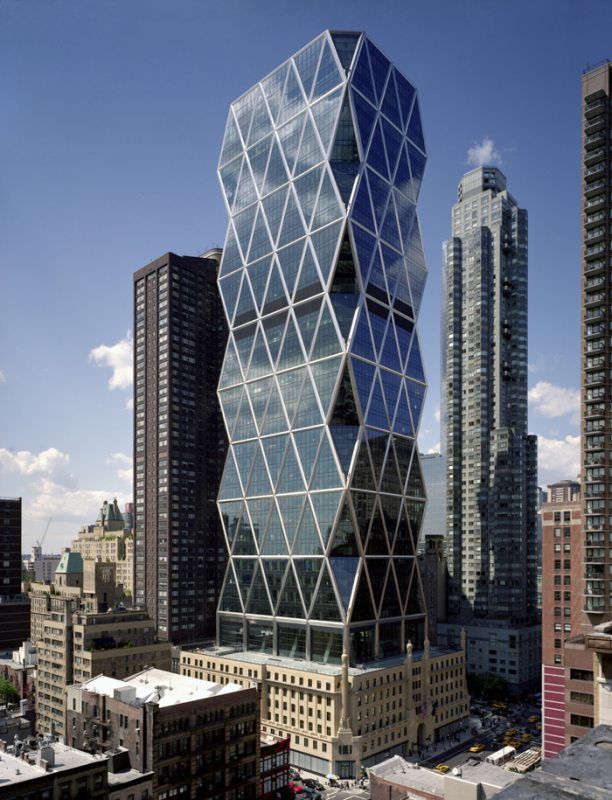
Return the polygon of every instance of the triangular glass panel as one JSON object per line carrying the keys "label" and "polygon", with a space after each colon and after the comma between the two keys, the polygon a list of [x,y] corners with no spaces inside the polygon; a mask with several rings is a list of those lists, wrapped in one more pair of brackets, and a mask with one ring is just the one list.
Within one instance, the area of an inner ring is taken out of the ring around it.
{"label": "triangular glass panel", "polygon": [[351,484],[352,487],[371,489],[376,486],[376,480],[373,473],[369,451],[369,447],[367,443],[367,436],[365,433],[358,448]]}
{"label": "triangular glass panel", "polygon": [[332,135],[336,125],[338,110],[344,88],[340,88],[313,105],[311,109],[314,119],[325,153],[328,152],[331,141]]}
{"label": "triangular glass panel", "polygon": [[232,447],[239,475],[243,486],[247,486],[250,471],[254,456],[258,449],[256,441],[251,441],[239,444]]}
{"label": "triangular glass panel", "polygon": [[422,523],[425,506],[424,500],[406,500],[406,504],[412,537],[416,549],[422,531]]}
{"label": "triangular glass panel", "polygon": [[341,362],[341,358],[334,358],[313,364],[310,367],[315,384],[323,410],[325,416],[327,416],[331,400],[336,384],[339,369]]}
{"label": "triangular glass panel", "polygon": [[382,226],[383,219],[387,208],[389,195],[391,191],[391,187],[387,182],[382,180],[376,173],[368,170],[368,179],[376,223],[379,230]]}
{"label": "triangular glass panel", "polygon": [[348,233],[345,233],[341,246],[330,290],[330,297],[343,338],[347,341],[359,295],[354,258]]}
{"label": "triangular glass panel", "polygon": [[350,556],[358,557],[360,554],[356,535],[348,503],[346,500],[340,512],[337,525],[332,540],[329,552],[329,557],[352,557]]}
{"label": "triangular glass panel", "polygon": [[281,398],[275,383],[273,382],[262,432],[265,434],[271,434],[280,432],[288,429],[288,423],[286,419]]}
{"label": "triangular glass panel", "polygon": [[258,261],[250,265],[248,271],[253,294],[258,310],[262,309],[266,286],[271,264],[271,258],[269,257]]}
{"label": "triangular glass panel", "polygon": [[412,199],[413,195],[413,191],[411,187],[411,177],[406,147],[402,147],[399,158],[395,175],[394,182],[395,187],[404,195],[408,196]]}
{"label": "triangular glass panel", "polygon": [[[356,254],[362,278],[362,283],[365,288],[366,285],[373,253],[376,246],[376,239],[364,230],[356,226],[352,226],[352,231],[355,244]],[[365,179],[361,179],[363,184]]]}
{"label": "triangular glass panel", "polygon": [[305,618],[306,614],[303,608],[301,597],[291,564],[290,562],[287,574],[278,607],[277,616],[283,617],[300,618]]}
{"label": "triangular glass panel", "polygon": [[301,473],[291,440],[288,441],[285,457],[277,485],[277,492],[282,493],[287,493],[303,491],[305,489]]}
{"label": "triangular glass panel", "polygon": [[[352,491],[351,495],[359,533],[361,542],[363,547],[367,539],[368,531],[370,527],[377,495],[371,491],[364,492],[362,491]],[[373,489],[373,483],[370,482],[368,489]]]}
{"label": "triangular glass panel", "polygon": [[329,295],[331,300],[337,322],[344,340],[348,341],[354,318],[358,299],[358,294],[334,294]]}
{"label": "triangular glass panel", "polygon": [[249,132],[248,143],[249,145],[258,141],[264,136],[271,132],[272,128],[271,120],[261,91],[258,86],[255,100],[253,118]]}
{"label": "triangular glass panel", "polygon": [[247,387],[256,422],[261,431],[263,423],[263,418],[271,387],[273,378],[269,377],[264,379],[248,383]]}
{"label": "triangular glass panel", "polygon": [[294,541],[304,503],[305,495],[293,495],[278,498],[278,502],[283,525],[287,539],[290,543]]}
{"label": "triangular glass panel", "polygon": [[[377,485],[379,486],[388,442],[388,435],[368,430],[368,438],[371,456]],[[370,413],[372,410],[373,396],[370,406]],[[380,398],[382,403],[382,392]]]}
{"label": "triangular glass panel", "polygon": [[243,266],[243,263],[240,251],[238,247],[231,220],[228,225],[228,229],[219,272],[219,278],[228,275]]}
{"label": "triangular glass panel", "polygon": [[247,394],[245,389],[236,419],[236,423],[232,439],[235,441],[255,437],[258,435],[253,416],[251,410]]}
{"label": "triangular glass panel", "polygon": [[338,32],[331,34],[332,40],[337,52],[338,56],[343,67],[346,73],[350,68],[355,50],[361,34],[355,33],[346,33]]}
{"label": "triangular glass panel", "polygon": [[310,488],[313,490],[320,489],[336,488],[343,485],[339,475],[333,453],[326,436],[323,436],[318,458],[314,470]]}
{"label": "triangular glass panel", "polygon": [[380,487],[381,491],[397,494],[402,494],[403,490],[403,485],[402,485],[395,455],[395,450],[393,444],[393,436],[390,439],[384,470],[381,479]]}
{"label": "triangular glass panel", "polygon": [[383,100],[381,106],[381,110],[394,125],[403,130],[403,124],[400,116],[399,105],[396,92],[395,81],[395,70],[392,68]]}
{"label": "triangular glass panel", "polygon": [[[399,278],[393,303],[394,308],[403,314],[412,318],[414,314],[412,306],[412,300],[408,284],[406,266],[404,261],[401,266]],[[407,353],[404,350],[400,350],[400,356],[405,363]],[[400,341],[399,332],[398,333],[398,342]]]}
{"label": "triangular glass panel", "polygon": [[263,186],[265,176],[266,168],[273,137],[271,135],[256,144],[247,151],[247,155],[257,190],[261,193]]}
{"label": "triangular glass panel", "polygon": [[[399,358],[392,319],[392,315],[390,315],[387,331],[380,357],[381,364],[389,368],[397,371],[401,371],[401,366]],[[394,408],[388,407],[390,419],[392,419]]]}
{"label": "triangular glass panel", "polygon": [[425,394],[425,390],[423,386],[412,381],[408,380],[406,383],[414,431],[417,432],[419,428],[421,412]]}
{"label": "triangular glass panel", "polygon": [[384,557],[370,557],[366,559],[367,569],[370,578],[370,582],[373,589],[375,601],[375,606],[377,609],[381,602],[383,589],[388,568],[388,558]]}
{"label": "triangular glass panel", "polygon": [[226,315],[231,324],[234,315],[236,303],[241,284],[242,272],[235,272],[230,275],[219,280],[219,289],[225,308]]}
{"label": "triangular glass panel", "polygon": [[290,174],[292,174],[306,117],[306,113],[302,113],[282,127],[278,129],[278,134],[282,150],[284,154]]}
{"label": "triangular glass panel", "polygon": [[423,262],[423,258],[422,253],[418,256],[418,260],[408,259],[407,261],[410,287],[414,311],[414,317],[418,316],[423,294],[427,272]]}
{"label": "triangular glass panel", "polygon": [[323,550],[310,505],[307,500],[295,539],[293,546],[293,555],[323,555]]}
{"label": "triangular glass panel", "polygon": [[258,446],[256,451],[252,469],[246,494],[253,496],[272,493],[272,487],[269,480],[265,462],[261,448]]}
{"label": "triangular glass panel", "polygon": [[[351,210],[351,219],[359,223],[370,230],[374,232],[376,231],[367,181],[365,171],[361,178],[357,192]],[[353,228],[355,236],[362,229],[357,228]],[[366,269],[369,265],[369,259],[367,262]]]}
{"label": "triangular glass panel", "polygon": [[330,157],[330,162],[343,202],[347,204],[351,194],[355,178],[360,167],[360,158],[355,133],[348,94],[344,99],[334,142]]}
{"label": "triangular glass panel", "polygon": [[342,78],[328,42],[325,40],[316,79],[312,97],[314,99],[321,96],[341,82]]}
{"label": "triangular glass panel", "polygon": [[413,146],[411,142],[407,142],[406,146],[409,157],[412,180],[411,184],[411,188],[408,194],[415,203],[419,193],[426,162],[425,156]]}
{"label": "triangular glass panel", "polygon": [[293,293],[298,272],[305,246],[307,240],[301,240],[277,252],[280,268],[290,298]]}
{"label": "triangular glass panel", "polygon": [[337,395],[331,419],[331,425],[346,425],[359,426],[359,420],[353,388],[348,366],[345,366]]}
{"label": "triangular glass panel", "polygon": [[402,136],[399,131],[383,119],[382,121],[382,128],[384,136],[389,168],[391,179],[393,178],[402,146],[403,142]]}
{"label": "triangular glass panel", "polygon": [[393,193],[391,193],[385,218],[381,230],[381,237],[392,246],[399,250],[403,249],[398,226],[395,209],[395,205],[393,197]]}
{"label": "triangular glass panel", "polygon": [[393,553],[397,556],[414,556],[414,547],[407,515],[405,509],[402,509],[393,546]]}
{"label": "triangular glass panel", "polygon": [[333,320],[326,303],[324,303],[318,332],[312,352],[311,357],[314,360],[339,352],[342,348],[336,332]]}
{"label": "triangular glass panel", "polygon": [[277,377],[281,393],[287,413],[290,425],[291,426],[295,414],[306,372],[307,371],[303,368],[286,372],[280,373]]}
{"label": "triangular glass panel", "polygon": [[246,607],[247,596],[252,582],[254,570],[257,563],[255,559],[243,558],[237,558],[232,561],[234,567],[238,585],[243,603]]}
{"label": "triangular glass panel", "polygon": [[425,153],[425,146],[423,136],[418,99],[415,97],[412,111],[408,127],[407,134],[408,138],[419,148]]}
{"label": "triangular glass panel", "polygon": [[236,331],[234,335],[238,356],[243,373],[247,375],[248,366],[255,336],[257,328],[256,324],[251,324]]}
{"label": "triangular glass panel", "polygon": [[319,301],[314,300],[298,305],[295,309],[295,314],[299,330],[307,357],[310,351],[319,315],[320,309]]}
{"label": "triangular glass panel", "polygon": [[266,194],[277,189],[282,185],[287,182],[288,178],[277,141],[275,139],[272,144],[271,149],[264,187],[263,194]]}
{"label": "triangular glass panel", "polygon": [[331,424],[330,431],[334,444],[335,450],[345,475],[348,474],[354,450],[355,444],[360,430],[358,425],[337,425]]}
{"label": "triangular glass panel", "polygon": [[219,385],[219,389],[223,389],[238,383],[242,380],[242,376],[238,359],[232,339],[230,337],[226,350]]}
{"label": "triangular glass panel", "polygon": [[222,184],[225,197],[229,209],[232,209],[242,165],[242,156],[233,160],[224,166],[220,168],[219,173]]}
{"label": "triangular glass panel", "polygon": [[272,611],[266,588],[265,580],[262,580],[261,569],[258,563],[253,580],[250,596],[247,604],[246,613],[270,615]]}
{"label": "triangular glass panel", "polygon": [[296,286],[294,299],[295,303],[318,294],[323,291],[318,271],[312,254],[311,247],[307,246],[298,282]]}
{"label": "triangular glass panel", "polygon": [[324,281],[326,282],[334,264],[334,258],[342,226],[342,222],[338,222],[312,234],[311,240],[314,250]]}
{"label": "triangular glass panel", "polygon": [[306,98],[309,98],[311,93],[321,52],[321,48],[323,40],[320,38],[310,44],[297,55],[293,57],[297,70]]}
{"label": "triangular glass panel", "polygon": [[307,484],[309,484],[313,467],[321,438],[322,428],[315,428],[294,433],[294,437],[296,448]]}
{"label": "triangular glass panel", "polygon": [[245,260],[252,231],[255,214],[258,206],[254,205],[238,214],[232,219],[236,230],[236,236],[240,249]]}
{"label": "triangular glass panel", "polygon": [[326,492],[322,493],[314,493],[310,495],[320,533],[325,547],[327,547],[337,514],[339,503],[342,496],[342,492]]}
{"label": "triangular glass panel", "polygon": [[386,408],[380,383],[377,377],[374,382],[366,419],[366,424],[386,430],[390,428]]}
{"label": "triangular glass panel", "polygon": [[322,570],[320,582],[313,602],[310,616],[313,619],[329,621],[341,621],[341,617],[333,587],[325,564]]}
{"label": "triangular glass panel", "polygon": [[323,154],[320,147],[314,126],[309,116],[307,116],[295,170],[295,174],[297,175],[310,169],[323,160]]}
{"label": "triangular glass panel", "polygon": [[273,504],[272,498],[264,498],[266,499],[247,500],[248,511],[251,521],[252,531],[259,547],[261,548],[266,530],[271,508]]}
{"label": "triangular glass panel", "polygon": [[352,611],[351,622],[357,622],[375,619],[376,615],[373,604],[365,570],[363,567],[359,578]]}
{"label": "triangular glass panel", "polygon": [[286,560],[282,559],[263,559],[261,563],[262,565],[269,592],[271,597],[273,610],[275,609],[278,601],[280,590],[287,566]]}
{"label": "triangular glass panel", "polygon": [[414,440],[405,438],[400,436],[395,436],[395,442],[396,454],[403,486],[405,484],[408,473],[411,458],[414,447]]}
{"label": "triangular glass panel", "polygon": [[[269,358],[265,343],[265,338],[260,327],[258,326],[248,371],[247,375],[248,379],[258,378],[270,373],[273,368]],[[240,330],[236,334],[237,338]]]}
{"label": "triangular glass panel", "polygon": [[241,522],[235,537],[233,546],[232,555],[257,555],[254,536],[252,530],[251,523],[245,511],[242,517]]}
{"label": "triangular glass panel", "polygon": [[422,596],[422,592],[419,579],[419,573],[416,564],[413,568],[412,579],[406,605],[406,614],[409,615],[421,613],[424,611],[424,604]]}
{"label": "triangular glass panel", "polygon": [[423,369],[418,338],[414,335],[407,368],[407,373],[410,377],[422,382],[425,383],[425,377]]}
{"label": "triangular glass panel", "polygon": [[231,108],[227,120],[220,160],[220,164],[224,164],[239,154],[242,150],[242,145]]}
{"label": "triangular glass panel", "polygon": [[410,238],[416,215],[416,206],[402,193],[395,190],[393,194],[395,200],[399,226],[399,230],[404,250]]}
{"label": "triangular glass panel", "polygon": [[370,531],[366,545],[366,554],[371,556],[376,555],[389,555],[389,548],[380,510],[378,503],[374,507]]}
{"label": "triangular glass panel", "polygon": [[267,438],[263,438],[261,441],[273,484],[276,485],[283,457],[288,439],[288,435],[284,435]]}
{"label": "triangular glass panel", "polygon": [[376,104],[376,96],[374,91],[366,43],[364,38],[354,70],[352,80],[352,85],[368,98],[372,103]]}
{"label": "triangular glass panel", "polygon": [[274,121],[276,121],[280,107],[287,72],[288,64],[284,64],[264,79],[261,84],[265,95]]}
{"label": "triangular glass panel", "polygon": [[296,328],[291,314],[290,314],[285,335],[285,339],[282,348],[279,360],[279,364],[283,369],[298,366],[304,363],[305,358]]}
{"label": "triangular glass panel", "polygon": [[400,605],[398,592],[393,567],[391,563],[389,567],[385,592],[380,608],[380,619],[387,618],[402,616],[402,608]]}
{"label": "triangular glass panel", "polygon": [[412,497],[421,498],[425,498],[425,494],[419,461],[415,453],[410,470],[408,481],[406,487],[406,494]]}
{"label": "triangular glass panel", "polygon": [[348,614],[349,606],[355,580],[360,559],[355,557],[331,557],[330,564],[345,613]]}
{"label": "triangular glass panel", "polygon": [[237,211],[246,207],[256,201],[257,195],[255,184],[251,172],[248,162],[248,159],[244,159],[240,176],[235,195],[234,210]]}
{"label": "triangular glass panel", "polygon": [[413,565],[413,559],[407,558],[393,558],[393,563],[397,580],[402,607],[406,601]]}
{"label": "triangular glass panel", "polygon": [[403,367],[405,366],[412,338],[414,326],[412,322],[399,314],[394,314],[394,318],[400,358]]}
{"label": "triangular glass panel", "polygon": [[288,199],[284,218],[279,236],[278,247],[282,247],[304,236],[305,231],[296,200],[295,199],[292,192],[290,192]]}
{"label": "triangular glass panel", "polygon": [[229,451],[227,457],[224,469],[223,476],[219,493],[219,500],[234,498],[242,496],[242,489],[231,451]]}
{"label": "triangular glass panel", "polygon": [[267,531],[260,552],[264,555],[277,555],[285,557],[289,554],[279,515],[275,504],[273,503]]}
{"label": "triangular glass panel", "polygon": [[283,282],[274,259],[273,259],[269,278],[265,302],[264,301],[263,313],[268,314],[282,307],[286,306],[288,302]]}
{"label": "triangular glass panel", "polygon": [[309,376],[307,371],[304,383],[303,388],[293,421],[293,428],[307,427],[313,425],[319,425],[322,421],[321,413],[314,390]]}
{"label": "triangular glass panel", "polygon": [[382,100],[387,76],[391,66],[389,61],[371,41],[367,40],[368,49],[373,78],[379,104]]}
{"label": "triangular glass panel", "polygon": [[385,179],[389,180],[389,170],[385,151],[384,147],[380,121],[375,126],[369,148],[367,158],[367,164],[374,169]]}
{"label": "triangular glass panel", "polygon": [[258,91],[258,87],[256,86],[237,100],[233,105],[233,107],[241,136],[244,142],[248,142],[248,135],[253,115],[256,98]]}
{"label": "triangular glass panel", "polygon": [[388,495],[380,495],[380,501],[383,518],[388,537],[389,543],[393,543],[395,534],[401,510],[401,498],[396,496]]}
{"label": "triangular glass panel", "polygon": [[243,279],[240,296],[236,306],[236,310],[234,320],[234,325],[239,326],[253,319],[257,316],[257,311],[247,275],[245,272]]}
{"label": "triangular glass panel", "polygon": [[305,103],[304,97],[294,67],[290,64],[288,71],[278,122],[281,123],[298,113],[303,107]]}
{"label": "triangular glass panel", "polygon": [[355,92],[352,92],[353,105],[355,109],[357,124],[360,136],[361,145],[364,156],[367,151],[370,138],[375,123],[376,115],[376,110],[362,96]]}
{"label": "triangular glass panel", "polygon": [[396,72],[396,81],[399,104],[404,128],[407,126],[415,95],[415,89],[401,73]]}
{"label": "triangular glass panel", "polygon": [[393,430],[397,433],[407,436],[414,436],[414,431],[412,427],[412,421],[409,409],[409,405],[405,387],[402,387],[398,403],[394,422],[393,423]]}
{"label": "triangular glass panel", "polygon": [[295,569],[307,612],[310,607],[315,588],[318,580],[322,564],[324,559],[307,559],[299,558],[293,560],[293,565]]}
{"label": "triangular glass panel", "polygon": [[374,352],[369,325],[369,315],[366,307],[362,306],[358,322],[351,345],[351,352],[372,360],[376,361],[376,356]]}
{"label": "triangular glass panel", "polygon": [[242,613],[242,606],[238,590],[237,583],[231,563],[229,563],[226,570],[225,581],[219,604],[219,611],[237,612]]}
{"label": "triangular glass panel", "polygon": [[308,172],[295,180],[294,184],[297,196],[307,227],[309,227],[314,209],[323,167],[318,167]]}
{"label": "triangular glass panel", "polygon": [[277,242],[280,224],[286,201],[286,196],[290,188],[286,187],[273,192],[263,199],[262,204],[264,213],[272,239],[273,243]]}
{"label": "triangular glass panel", "polygon": [[[383,259],[386,278],[390,297],[394,296],[397,287],[398,281],[404,271],[403,262],[401,254],[387,246],[386,244],[381,244],[381,250]],[[392,201],[390,198],[388,214],[393,213],[392,208]]]}
{"label": "triangular glass panel", "polygon": [[[372,332],[373,342],[375,349],[380,357],[383,347],[386,330],[388,313],[385,307],[368,299],[367,304],[367,308],[369,313],[370,325]],[[380,264],[378,253],[375,254]]]}
{"label": "triangular glass panel", "polygon": [[325,171],[323,177],[317,206],[312,221],[312,229],[315,230],[328,224],[334,220],[342,216],[342,210],[338,201],[337,196],[327,171]]}
{"label": "triangular glass panel", "polygon": [[263,322],[263,328],[266,340],[273,364],[275,365],[277,361],[287,316],[286,311],[267,318]]}

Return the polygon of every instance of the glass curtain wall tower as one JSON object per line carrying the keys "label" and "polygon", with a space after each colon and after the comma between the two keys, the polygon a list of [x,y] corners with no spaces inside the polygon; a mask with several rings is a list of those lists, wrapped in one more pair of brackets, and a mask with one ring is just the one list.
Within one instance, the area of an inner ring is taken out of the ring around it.
{"label": "glass curtain wall tower", "polygon": [[402,652],[409,639],[419,648],[425,636],[424,601],[415,555],[425,500],[418,455],[414,446],[426,387],[416,327],[426,275],[416,205],[426,158],[416,90],[362,33],[325,32],[231,105],[219,165],[219,174],[230,219],[218,282],[230,330],[218,395],[230,443],[218,503],[230,557],[218,610],[218,641],[232,648],[338,664],[344,650],[355,664]]}

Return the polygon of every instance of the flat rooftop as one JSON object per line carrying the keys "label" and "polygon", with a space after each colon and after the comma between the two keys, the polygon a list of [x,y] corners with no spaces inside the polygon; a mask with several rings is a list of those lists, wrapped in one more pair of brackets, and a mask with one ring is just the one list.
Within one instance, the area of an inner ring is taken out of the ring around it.
{"label": "flat rooftop", "polygon": [[[106,763],[108,758],[104,755],[92,755],[56,742],[49,745],[53,748],[55,755],[55,764],[47,770],[36,764],[6,752],[1,752],[0,769],[0,789],[8,783],[13,784],[37,779],[49,774],[56,774],[66,770],[98,764]],[[39,751],[35,750],[27,754],[33,759],[39,757]]]}
{"label": "flat rooftop", "polygon": [[[245,651],[220,646],[203,648],[185,649],[185,653],[198,653],[206,656],[220,658],[225,657],[249,664],[266,665],[270,668],[276,667],[330,676],[337,676],[341,674],[341,664],[329,664],[281,656],[274,656],[266,653]],[[349,668],[349,675],[357,677],[378,671],[401,666],[405,663],[405,655],[398,655]],[[435,658],[460,652],[460,648],[450,648],[430,646],[430,657]],[[419,650],[414,650],[412,656],[414,663],[422,660],[423,652]]]}
{"label": "flat rooftop", "polygon": [[[237,684],[229,683],[224,685],[194,678],[154,668],[149,668],[128,678],[121,680],[101,675],[87,681],[81,685],[81,689],[110,697],[114,697],[132,705],[139,706],[149,703],[154,703],[161,707],[166,707],[245,690]],[[128,691],[132,686],[136,693]]]}

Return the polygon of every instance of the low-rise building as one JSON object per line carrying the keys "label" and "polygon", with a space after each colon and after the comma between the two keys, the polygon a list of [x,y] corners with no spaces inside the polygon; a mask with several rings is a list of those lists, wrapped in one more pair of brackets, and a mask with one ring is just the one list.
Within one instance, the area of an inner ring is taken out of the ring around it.
{"label": "low-rise building", "polygon": [[0,655],[0,675],[9,681],[19,693],[20,698],[34,699],[35,691],[35,678],[37,659],[37,652],[29,640],[23,643],[18,649],[8,653]]}
{"label": "low-rise building", "polygon": [[359,777],[363,769],[395,753],[408,754],[468,725],[469,705],[465,673],[464,649],[448,650],[430,646],[426,641],[424,648],[418,652],[409,645],[405,656],[382,659],[371,664],[349,667],[346,654],[341,664],[312,662],[286,657],[275,659],[264,653],[233,651],[228,647],[185,650],[181,652],[181,674],[222,683],[234,682],[244,686],[258,685],[260,692],[262,731],[281,737],[291,737],[291,764],[322,775],[332,772],[343,778]]}
{"label": "low-rise building", "polygon": [[61,554],[43,554],[41,545],[33,545],[30,557],[24,559],[23,563],[28,579],[32,582],[42,582],[51,581],[55,571],[61,559]]}
{"label": "low-rise building", "polygon": [[276,800],[280,797],[290,797],[289,780],[290,741],[289,737],[280,737],[267,733],[262,733],[260,737],[260,763],[261,767],[260,780],[260,800]]}
{"label": "low-rise building", "polygon": [[65,719],[65,687],[76,681],[83,681],[101,673],[120,678],[134,673],[148,666],[170,667],[170,644],[158,641],[153,623],[144,610],[128,610],[121,604],[122,594],[116,584],[115,565],[91,560],[83,560],[80,554],[68,551],[63,554],[52,584],[33,584],[31,588],[33,640],[38,652],[36,679],[36,727],[40,733],[54,735],[66,742]]}
{"label": "low-rise building", "polygon": [[172,797],[223,798],[227,800],[253,800],[260,795],[260,758],[258,696],[256,688],[245,688],[233,683],[218,684],[152,668],[120,681],[103,675],[67,689],[67,728],[73,746],[97,753],[125,748],[129,751],[130,768],[141,773],[152,773],[152,797],[156,800],[165,800]]}

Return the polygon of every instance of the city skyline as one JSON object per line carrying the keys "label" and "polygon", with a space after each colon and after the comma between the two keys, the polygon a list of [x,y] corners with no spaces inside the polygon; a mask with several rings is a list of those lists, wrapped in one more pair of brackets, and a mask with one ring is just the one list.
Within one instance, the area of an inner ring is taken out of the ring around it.
{"label": "city skyline", "polygon": [[[77,22],[65,18],[66,4],[59,4],[56,19],[47,18],[41,4],[35,17],[7,2],[2,9],[22,46],[20,55],[8,40],[3,48],[9,102],[9,127],[17,132],[15,143],[9,140],[8,191],[13,201],[2,222],[5,274],[11,274],[2,311],[0,365],[0,478],[3,494],[24,496],[24,552],[41,533],[49,516],[55,518],[46,543],[51,550],[68,544],[80,524],[92,518],[103,499],[131,500],[131,435],[129,343],[131,271],[167,249],[194,255],[223,240],[224,214],[213,170],[229,101],[248,87],[248,74],[263,74],[324,27],[364,30],[420,85],[431,159],[423,192],[423,237],[431,274],[421,316],[421,340],[429,390],[424,413],[421,446],[426,452],[439,442],[437,415],[439,403],[439,290],[446,212],[469,159],[499,162],[531,215],[530,260],[535,267],[530,282],[530,430],[545,438],[541,446],[540,480],[574,478],[573,467],[578,465],[578,316],[580,267],[579,158],[580,119],[574,110],[581,68],[610,54],[604,33],[587,31],[568,3],[551,21],[542,11],[525,11],[525,21],[506,25],[500,44],[516,36],[528,43],[546,31],[559,50],[529,52],[518,71],[550,70],[549,90],[557,100],[556,137],[535,91],[523,98],[504,73],[498,97],[488,97],[489,112],[461,107],[470,92],[445,85],[446,71],[461,52],[453,41],[440,34],[444,52],[434,60],[426,47],[439,39],[433,16],[414,8],[403,18],[396,3],[388,3],[406,24],[421,27],[423,43],[412,41],[408,52],[398,32],[363,8],[337,7],[332,14],[313,3],[301,28],[281,13],[278,22],[287,35],[276,38],[258,21],[255,28],[265,48],[245,47],[245,59],[252,67],[231,70],[231,78],[209,80],[208,57],[197,62],[185,53],[163,73],[148,60],[153,88],[141,63],[147,56],[141,43],[121,60],[127,83],[118,86],[116,66],[100,70],[104,34],[113,33],[117,50],[123,46],[122,31],[108,23],[94,33],[94,23],[105,23],[99,11],[88,11],[77,21],[91,33],[92,65],[76,76],[70,69],[71,58],[83,57]],[[482,52],[470,54],[470,65],[458,64],[457,86],[467,86],[483,72],[492,53],[486,26],[508,19],[501,8],[492,13],[473,2],[465,13],[446,7],[456,33],[484,37]],[[184,98],[171,107],[198,122],[208,120],[210,129],[184,132],[178,115],[171,123],[177,141],[144,131],[156,120],[155,113],[174,92],[178,81],[185,86]],[[159,4],[142,24],[153,37],[183,35],[191,22],[203,22],[195,4],[186,3],[182,14],[169,21]],[[17,93],[32,89],[42,108],[37,135],[29,130],[33,119],[17,104]],[[38,38],[50,26],[63,22],[67,54],[53,53]],[[154,184],[169,169],[174,191],[172,207],[156,193]],[[43,66],[49,62],[54,79],[48,95],[39,93]],[[551,186],[560,198],[555,220],[546,209]],[[248,44],[252,28],[239,25],[235,35]],[[64,118],[47,114],[51,102],[67,110]],[[108,119],[95,131],[101,116],[91,98],[97,98]],[[19,59],[35,45],[39,52],[27,65]],[[210,19],[222,28],[229,20],[219,10]],[[26,259],[36,277],[14,267]],[[134,97],[143,121],[127,106]],[[221,45],[207,40],[212,59]],[[452,136],[444,123],[453,117]]]}

